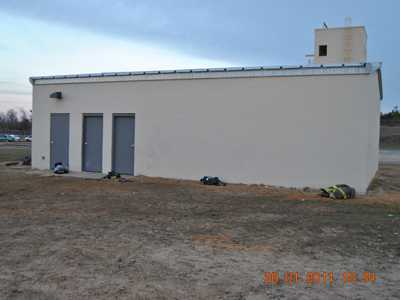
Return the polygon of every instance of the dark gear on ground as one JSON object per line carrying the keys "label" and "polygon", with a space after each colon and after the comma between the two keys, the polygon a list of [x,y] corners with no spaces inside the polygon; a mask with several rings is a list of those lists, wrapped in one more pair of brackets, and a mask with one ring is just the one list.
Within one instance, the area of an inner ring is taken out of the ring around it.
{"label": "dark gear on ground", "polygon": [[129,182],[130,180],[126,178],[121,177],[121,174],[118,173],[114,171],[110,171],[108,174],[103,177],[103,179],[106,179],[115,180],[121,183]]}
{"label": "dark gear on ground", "polygon": [[56,162],[58,163],[55,163],[54,169],[54,173],[57,174],[64,174],[69,173],[69,171],[67,167],[63,166],[64,165],[60,162]]}
{"label": "dark gear on ground", "polygon": [[220,177],[216,177],[204,176],[204,177],[200,179],[200,183],[201,182],[206,185],[214,185],[218,186],[222,185],[224,186],[227,184],[225,183],[218,178]]}
{"label": "dark gear on ground", "polygon": [[114,171],[109,171],[111,172],[107,172],[109,173],[102,178],[104,179],[117,179],[121,178],[121,175],[118,173]]}
{"label": "dark gear on ground", "polygon": [[332,199],[348,199],[355,198],[356,194],[356,193],[355,189],[345,184],[337,184],[339,185],[334,185],[327,188],[322,188],[321,191],[321,196],[326,197],[328,197]]}

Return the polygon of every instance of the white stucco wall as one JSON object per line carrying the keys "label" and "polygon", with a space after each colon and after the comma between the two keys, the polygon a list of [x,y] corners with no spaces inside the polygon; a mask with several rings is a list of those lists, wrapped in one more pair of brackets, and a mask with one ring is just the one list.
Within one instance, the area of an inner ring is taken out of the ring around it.
{"label": "white stucco wall", "polygon": [[[314,64],[328,64],[367,62],[367,34],[364,26],[356,26],[354,27],[345,27],[324,29],[325,28],[315,30],[314,60]],[[319,56],[319,45],[327,45],[327,56]]]}
{"label": "white stucco wall", "polygon": [[367,168],[368,172],[367,176],[367,180],[370,180],[375,174],[378,169],[379,159],[379,150],[380,128],[380,101],[375,100],[380,98],[379,92],[378,77],[378,73],[373,73],[369,78],[369,84],[365,87],[369,89],[369,94],[371,95],[368,99],[368,127],[369,137],[367,149],[368,149],[367,156],[368,157],[367,161],[368,163]]}
{"label": "white stucco wall", "polygon": [[[368,75],[338,75],[243,78],[142,81],[128,82],[84,83],[33,85],[33,128],[32,163],[34,168],[49,169],[50,112],[70,112],[70,170],[81,171],[82,113],[103,113],[103,173],[111,170],[112,128],[112,113],[136,113],[135,174],[178,178],[197,179],[205,175],[222,176],[227,182],[259,183],[293,187],[318,187],[340,183],[353,185],[360,193],[365,191],[376,170],[378,161],[379,99],[376,72]],[[62,90],[64,98],[61,102],[49,99],[49,93]]]}

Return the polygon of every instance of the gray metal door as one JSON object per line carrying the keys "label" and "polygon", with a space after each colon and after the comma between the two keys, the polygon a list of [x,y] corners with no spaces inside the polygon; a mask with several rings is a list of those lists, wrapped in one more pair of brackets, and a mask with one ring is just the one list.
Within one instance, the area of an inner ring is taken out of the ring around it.
{"label": "gray metal door", "polygon": [[102,172],[102,155],[103,133],[103,117],[100,115],[85,115],[83,121],[83,136],[82,157],[82,167],[83,171],[92,172]]}
{"label": "gray metal door", "polygon": [[51,121],[50,128],[50,169],[53,169],[55,164],[59,162],[68,168],[69,164],[69,113],[52,113],[50,117]]}
{"label": "gray metal door", "polygon": [[135,124],[135,119],[134,115],[114,115],[113,124],[113,170],[119,173],[124,174],[134,175],[134,154]]}

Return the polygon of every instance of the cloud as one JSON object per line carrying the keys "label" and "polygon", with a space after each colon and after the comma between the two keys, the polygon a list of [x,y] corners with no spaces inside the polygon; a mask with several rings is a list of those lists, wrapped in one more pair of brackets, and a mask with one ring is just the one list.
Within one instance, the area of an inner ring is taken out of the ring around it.
{"label": "cloud", "polygon": [[12,81],[0,80],[0,94],[15,95],[31,95],[31,90],[27,85]]}
{"label": "cloud", "polygon": [[97,34],[76,28],[55,24],[49,28],[47,23],[34,20],[28,20],[20,17],[12,19],[0,13],[0,17],[3,21],[4,34],[2,38],[8,41],[10,49],[3,55],[4,63],[2,67],[4,71],[0,76],[0,81],[3,80],[4,84],[16,83],[22,80],[27,82],[28,76],[39,75],[49,75],[71,73],[85,73],[115,71],[125,71],[155,69],[163,69],[230,65],[227,61],[221,61],[196,57],[180,53],[146,42],[137,42],[108,35]]}
{"label": "cloud", "polygon": [[0,87],[0,94],[15,95],[30,95],[33,93],[30,91],[13,90],[11,89],[1,89]]}
{"label": "cloud", "polygon": [[8,110],[9,109],[17,109],[22,108],[28,110],[32,109],[31,108],[32,96],[30,95],[31,94],[27,95],[16,94],[12,92],[8,93],[4,93],[0,91],[0,112],[4,112]]}
{"label": "cloud", "polygon": [[32,99],[30,87],[24,84],[13,81],[5,80],[0,80],[0,112],[3,112],[9,109],[19,107],[17,108],[31,109],[31,99]]}
{"label": "cloud", "polygon": [[[294,24],[281,26],[282,23],[295,22],[293,11],[287,7],[304,6],[285,0],[272,11],[271,1],[229,1],[225,0],[213,1],[182,1],[97,1],[93,0],[83,1],[74,0],[62,1],[52,1],[48,0],[32,1],[1,1],[0,7],[7,12],[53,23],[60,23],[82,28],[96,32],[137,41],[150,41],[197,56],[256,64],[267,64],[275,62],[290,63],[286,57],[296,57],[302,59],[303,55],[307,50],[312,48],[312,30],[314,26],[311,21],[308,27],[299,28]],[[297,42],[307,31],[308,35],[309,47],[302,49],[303,45]],[[293,33],[289,35],[288,26]]]}
{"label": "cloud", "polygon": [[334,1],[320,0],[297,1],[287,0],[250,0],[246,1],[216,0],[135,0],[84,0],[44,0],[38,1],[21,0],[17,1],[0,1],[0,9],[6,12],[48,22],[50,24],[59,23],[103,34],[122,37],[135,42],[142,41],[152,42],[196,56],[220,60],[236,61],[240,64],[254,64],[259,65],[305,63],[304,55],[313,49],[313,29],[325,21],[336,26],[343,24],[344,17],[350,15],[356,20],[365,23],[375,20],[377,14],[386,16],[383,23],[397,20],[394,12],[400,5],[394,1],[388,0],[384,2],[361,0],[338,0]]}

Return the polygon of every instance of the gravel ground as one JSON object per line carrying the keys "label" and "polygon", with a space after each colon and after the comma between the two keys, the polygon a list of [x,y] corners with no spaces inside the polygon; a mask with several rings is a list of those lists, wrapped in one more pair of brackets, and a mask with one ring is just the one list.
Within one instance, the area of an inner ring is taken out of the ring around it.
{"label": "gravel ground", "polygon": [[[197,182],[140,177],[126,183],[45,175],[22,168],[0,166],[0,298],[5,299],[302,299],[396,299],[400,298],[400,223],[399,164],[381,170],[371,195],[347,201],[335,201],[319,198],[315,193],[253,185],[229,185],[225,187],[206,187]],[[332,286],[325,286],[322,277],[320,282],[306,283],[307,272],[332,272],[333,278]],[[284,279],[284,272],[299,272],[299,283],[291,287]],[[277,284],[265,282],[265,272],[279,272],[280,280]],[[343,281],[343,272],[356,272],[357,280],[345,285]],[[363,272],[376,273],[376,282],[363,282]]]}

